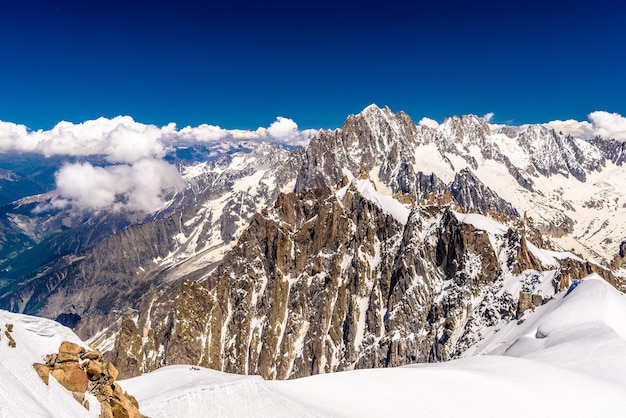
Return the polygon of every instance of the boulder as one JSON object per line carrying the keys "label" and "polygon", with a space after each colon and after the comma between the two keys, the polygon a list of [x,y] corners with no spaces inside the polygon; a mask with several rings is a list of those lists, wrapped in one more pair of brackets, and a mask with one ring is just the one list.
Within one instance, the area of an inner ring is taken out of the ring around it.
{"label": "boulder", "polygon": [[5,331],[5,336],[7,337],[8,341],[8,343],[9,347],[14,348],[16,347],[16,343],[12,336],[9,332],[10,331]]}
{"label": "boulder", "polygon": [[59,352],[57,356],[56,361],[57,363],[74,362],[78,362],[81,358],[76,354],[65,352]]}
{"label": "boulder", "polygon": [[97,351],[85,351],[83,347],[67,341],[62,343],[58,354],[46,355],[46,364],[34,364],[33,366],[44,382],[48,383],[50,374],[64,387],[73,394],[74,398],[89,411],[89,405],[84,395],[87,390],[96,397],[100,404],[101,408],[100,418],[116,418],[120,417],[137,418],[143,417],[139,412],[137,400],[131,395],[124,392],[119,384],[115,382],[119,374],[118,369],[111,363],[104,360],[101,353]]}
{"label": "boulder", "polygon": [[47,355],[46,354],[45,360],[47,366],[53,367],[56,362],[58,354],[54,353],[53,354]]}
{"label": "boulder", "polygon": [[520,291],[519,295],[519,299],[517,311],[517,315],[518,319],[522,316],[525,311],[532,307],[532,294],[527,292],[521,291]]}
{"label": "boulder", "polygon": [[119,373],[116,367],[111,363],[106,363],[107,373],[110,377],[111,381],[112,381],[116,380],[119,374]]}
{"label": "boulder", "polygon": [[82,369],[78,363],[70,362],[65,363],[61,363],[61,367],[52,370],[51,374],[58,382],[68,390],[74,392],[85,392],[88,387],[89,380],[86,373]]}
{"label": "boulder", "polygon": [[84,367],[89,379],[93,381],[99,379],[102,374],[102,370],[100,366],[94,361],[89,361]]}
{"label": "boulder", "polygon": [[85,399],[85,393],[83,392],[72,392],[72,394],[75,400],[80,403],[83,404],[83,403]]}
{"label": "boulder", "polygon": [[80,357],[82,358],[80,359],[95,360],[100,360],[102,359],[102,355],[99,350],[95,350],[93,351],[87,351],[83,353]]}

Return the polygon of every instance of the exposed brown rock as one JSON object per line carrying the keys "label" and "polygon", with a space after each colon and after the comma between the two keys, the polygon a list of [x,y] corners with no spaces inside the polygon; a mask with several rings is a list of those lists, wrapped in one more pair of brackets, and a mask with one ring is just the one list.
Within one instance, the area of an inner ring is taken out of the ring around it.
{"label": "exposed brown rock", "polygon": [[13,324],[6,324],[6,328],[8,332],[13,332]]}
{"label": "exposed brown rock", "polygon": [[111,363],[107,362],[106,365],[107,374],[109,375],[112,380],[116,380],[119,374],[118,369]]}
{"label": "exposed brown rock", "polygon": [[48,385],[49,381],[50,369],[47,365],[36,363],[33,366],[39,376],[46,385]]}
{"label": "exposed brown rock", "polygon": [[5,336],[7,337],[8,341],[8,343],[9,347],[14,348],[16,347],[16,343],[9,331],[7,331],[9,330],[5,331]]}
{"label": "exposed brown rock", "polygon": [[46,365],[52,367],[56,362],[58,355],[57,353],[52,353],[54,354],[46,355],[45,359]]}
{"label": "exposed brown rock", "polygon": [[536,307],[541,306],[543,302],[543,298],[541,295],[529,293],[530,292],[520,291],[517,312],[517,317],[521,318],[526,310]]}
{"label": "exposed brown rock", "polygon": [[87,375],[77,362],[67,362],[65,363],[57,363],[51,373],[60,384],[70,391],[75,392],[84,392],[87,390],[89,381]]}
{"label": "exposed brown rock", "polygon": [[101,402],[101,412],[99,418],[113,418],[113,414],[110,403],[105,402]]}
{"label": "exposed brown rock", "polygon": [[92,351],[88,351],[84,352],[81,356],[81,359],[90,360],[98,360],[102,359],[102,355],[99,350],[96,350]]}
{"label": "exposed brown rock", "polygon": [[557,292],[565,290],[569,288],[571,283],[570,276],[567,272],[561,272],[561,274],[555,278],[554,287]]}
{"label": "exposed brown rock", "polygon": [[59,353],[64,353],[69,354],[78,355],[85,351],[85,349],[79,345],[68,341],[63,341],[59,349]]}
{"label": "exposed brown rock", "polygon": [[95,380],[99,379],[102,374],[102,370],[100,366],[94,361],[89,361],[85,366],[85,370],[90,380]]}
{"label": "exposed brown rock", "polygon": [[72,392],[72,394],[75,400],[80,403],[82,404],[84,402],[85,398],[85,393],[83,392]]}
{"label": "exposed brown rock", "polygon": [[[69,342],[65,342],[60,346],[58,354],[51,354],[46,356],[46,365],[34,364],[33,366],[44,382],[48,383],[49,373],[63,386],[72,393],[75,399],[88,410],[89,404],[84,395],[87,390],[94,395],[101,405],[101,418],[116,418],[120,417],[137,418],[141,417],[137,400],[132,395],[123,392],[119,384],[115,382],[119,374],[116,367],[103,359],[101,353],[97,351],[87,351],[82,347]],[[80,362],[81,356],[84,361]]]}
{"label": "exposed brown rock", "polygon": [[393,195],[393,197],[401,203],[406,205],[410,205],[413,206],[415,202],[411,196],[412,195],[401,193],[403,192],[399,192]]}
{"label": "exposed brown rock", "polygon": [[79,355],[77,354],[70,353],[66,352],[59,352],[57,356],[56,361],[57,363],[74,362],[78,362],[80,359]]}
{"label": "exposed brown rock", "polygon": [[139,404],[136,398],[132,395],[127,392],[124,392],[124,397],[126,397],[129,402],[136,408],[138,409],[139,408]]}

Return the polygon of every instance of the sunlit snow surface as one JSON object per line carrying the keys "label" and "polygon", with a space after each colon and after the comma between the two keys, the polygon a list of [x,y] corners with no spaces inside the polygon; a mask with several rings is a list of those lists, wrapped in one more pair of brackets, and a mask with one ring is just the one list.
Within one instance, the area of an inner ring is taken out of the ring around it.
{"label": "sunlit snow surface", "polygon": [[231,375],[192,366],[172,366],[122,382],[123,388],[138,397],[142,413],[152,417],[220,416],[225,417],[255,416],[259,417],[326,416],[365,417],[398,416],[478,417],[493,416],[515,417],[529,416],[607,417],[626,416],[626,297],[592,274],[567,292],[557,293],[553,300],[527,315],[522,325],[513,321],[469,350],[470,357],[441,364],[426,364],[388,369],[362,370],[322,375],[288,381],[264,381],[258,377]]}
{"label": "sunlit snow surface", "polygon": [[[54,378],[50,377],[48,387],[43,383],[32,366],[35,363],[45,363],[45,355],[57,352],[62,341],[70,341],[84,345],[71,330],[54,321],[36,317],[10,313],[0,309],[0,327],[2,331],[0,335],[0,418],[33,417],[97,417],[100,412],[98,401],[92,396],[87,397],[92,408],[90,413],[73,398],[72,394],[63,388]],[[13,324],[12,338],[16,341],[16,348],[8,347],[8,339],[5,335],[6,324]]]}

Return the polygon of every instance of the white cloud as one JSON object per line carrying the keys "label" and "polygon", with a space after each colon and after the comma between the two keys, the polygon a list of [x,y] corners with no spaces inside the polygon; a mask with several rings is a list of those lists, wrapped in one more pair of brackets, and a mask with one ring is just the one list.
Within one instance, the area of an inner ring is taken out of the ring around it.
{"label": "white cloud", "polygon": [[278,117],[276,121],[271,124],[267,130],[267,133],[272,137],[281,142],[288,142],[297,141],[300,134],[297,124],[293,120],[286,118],[282,117]]}
{"label": "white cloud", "polygon": [[626,141],[626,118],[617,113],[611,113],[604,111],[596,111],[589,114],[588,117],[592,124],[596,134],[608,139],[614,139],[622,141]]}
{"label": "white cloud", "polygon": [[153,125],[147,125],[136,122],[128,116],[119,116],[112,119],[100,118],[77,124],[63,121],[50,130],[29,131],[24,125],[19,125],[8,122],[0,122],[0,152],[35,152],[46,156],[59,155],[81,156],[96,155],[103,155],[111,163],[124,162],[129,163],[145,157],[152,157],[159,158],[165,155],[166,150],[162,142],[164,131],[169,127],[159,128]]}
{"label": "white cloud", "polygon": [[615,139],[621,141],[626,141],[626,118],[617,113],[611,113],[604,111],[593,111],[588,116],[590,122],[584,121],[569,120],[563,121],[558,120],[549,122],[544,125],[559,132],[581,138],[588,139],[598,136],[607,139]]}
{"label": "white cloud", "polygon": [[574,137],[588,139],[592,138],[595,136],[593,127],[589,122],[572,120],[571,119],[565,121],[557,120],[549,122],[544,125],[550,129],[552,129],[557,132],[561,132],[566,135],[570,135]]}
{"label": "white cloud", "polygon": [[61,122],[49,130],[30,131],[26,126],[13,123],[0,121],[0,153],[17,152],[35,152],[46,156],[61,155],[79,156],[102,155],[111,163],[132,163],[143,158],[162,158],[170,148],[179,145],[191,145],[197,143],[210,143],[246,141],[260,142],[269,141],[292,145],[305,145],[317,131],[313,130],[299,130],[297,124],[291,119],[280,117],[267,128],[261,127],[256,130],[228,130],[217,126],[202,124],[197,127],[187,127],[177,130],[175,124],[171,123],[162,127],[137,122],[128,116],[118,116],[112,119],[100,118],[81,123]]}
{"label": "white cloud", "polygon": [[439,123],[436,121],[427,117],[423,117],[418,123],[419,126],[425,126],[433,129],[437,129],[439,127]]}
{"label": "white cloud", "polygon": [[78,163],[65,165],[55,174],[56,184],[55,197],[52,201],[52,206],[59,208],[70,206],[79,209],[96,211],[102,209],[117,211],[122,210],[150,212],[156,211],[163,206],[165,195],[169,192],[184,187],[183,182],[176,168],[162,160],[152,159],[142,159],[130,164],[120,164],[103,167],[94,166],[89,163]]}
{"label": "white cloud", "polygon": [[494,115],[494,113],[492,112],[487,112],[483,117],[483,118],[488,124],[493,119]]}
{"label": "white cloud", "polygon": [[197,142],[227,142],[248,141],[259,142],[268,141],[291,145],[306,145],[317,130],[313,129],[303,130],[299,130],[297,124],[291,119],[279,116],[268,128],[260,127],[254,131],[250,130],[241,130],[237,129],[229,130],[224,129],[218,126],[203,124],[193,128],[188,126],[180,130],[177,135],[179,139],[187,144]]}

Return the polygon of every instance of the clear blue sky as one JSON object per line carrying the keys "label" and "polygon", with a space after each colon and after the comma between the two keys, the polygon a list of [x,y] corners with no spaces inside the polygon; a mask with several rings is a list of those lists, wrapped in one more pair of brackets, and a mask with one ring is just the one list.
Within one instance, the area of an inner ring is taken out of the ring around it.
{"label": "clear blue sky", "polygon": [[339,127],[346,116],[372,103],[406,111],[415,119],[426,116],[439,120],[452,114],[495,112],[495,121],[522,123],[572,118],[584,120],[589,112],[601,109],[626,115],[626,7],[623,2],[602,0],[577,2],[527,1],[375,1],[340,3],[336,0],[251,2],[247,1],[157,1],[0,0],[0,120],[22,123],[34,129],[51,127],[60,120],[78,122],[103,116],[130,115],[138,121],[160,125],[175,121],[179,126],[207,123],[229,128],[254,128],[268,125],[279,115],[294,119],[301,128]]}

